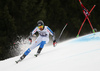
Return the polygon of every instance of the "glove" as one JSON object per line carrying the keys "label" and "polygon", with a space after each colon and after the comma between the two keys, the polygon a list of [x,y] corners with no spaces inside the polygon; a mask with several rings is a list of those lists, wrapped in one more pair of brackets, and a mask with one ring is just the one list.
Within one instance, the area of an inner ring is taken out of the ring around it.
{"label": "glove", "polygon": [[53,42],[53,46],[55,47],[57,43],[55,39]]}
{"label": "glove", "polygon": [[30,45],[32,42],[32,40],[29,36]]}

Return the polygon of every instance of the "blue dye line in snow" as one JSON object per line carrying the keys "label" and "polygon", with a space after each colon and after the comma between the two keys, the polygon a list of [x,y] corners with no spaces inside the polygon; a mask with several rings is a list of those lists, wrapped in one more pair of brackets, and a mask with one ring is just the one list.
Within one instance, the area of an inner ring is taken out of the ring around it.
{"label": "blue dye line in snow", "polygon": [[80,37],[74,40],[73,42],[81,42],[90,41],[99,40],[100,42],[100,32],[96,32],[98,33],[93,34],[95,33],[87,35],[82,37]]}
{"label": "blue dye line in snow", "polygon": [[77,54],[71,56],[65,57],[68,58],[73,57],[85,54],[97,51],[100,51],[100,49],[94,49],[96,50],[92,50],[84,52]]}

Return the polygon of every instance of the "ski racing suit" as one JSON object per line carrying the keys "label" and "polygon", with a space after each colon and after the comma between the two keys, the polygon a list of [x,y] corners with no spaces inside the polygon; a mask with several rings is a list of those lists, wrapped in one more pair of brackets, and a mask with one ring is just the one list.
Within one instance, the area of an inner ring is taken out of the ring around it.
{"label": "ski racing suit", "polygon": [[49,41],[49,33],[53,38],[54,41],[55,39],[55,37],[53,32],[48,26],[44,26],[44,29],[42,31],[37,27],[32,31],[32,35],[36,33],[37,31],[39,34],[39,35],[35,41],[33,42],[32,43],[30,47],[29,46],[28,50],[23,54],[27,56],[31,51],[32,50],[36,47],[40,45],[39,49],[40,48],[43,48],[45,44],[47,44]]}

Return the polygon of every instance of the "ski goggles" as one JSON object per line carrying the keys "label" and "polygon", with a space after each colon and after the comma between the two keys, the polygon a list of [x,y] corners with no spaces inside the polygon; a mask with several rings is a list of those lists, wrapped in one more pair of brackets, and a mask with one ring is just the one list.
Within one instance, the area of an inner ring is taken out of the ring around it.
{"label": "ski goggles", "polygon": [[43,28],[43,25],[37,27],[40,28],[38,29]]}

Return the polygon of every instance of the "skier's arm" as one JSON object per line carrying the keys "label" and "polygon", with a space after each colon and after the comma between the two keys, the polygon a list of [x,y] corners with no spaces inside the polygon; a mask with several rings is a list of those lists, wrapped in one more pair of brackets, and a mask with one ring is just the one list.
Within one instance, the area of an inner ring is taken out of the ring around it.
{"label": "skier's arm", "polygon": [[53,36],[54,33],[47,25],[47,29],[49,33]]}
{"label": "skier's arm", "polygon": [[55,34],[48,26],[47,28],[48,30],[51,35],[52,35],[53,43],[54,47],[56,44]]}
{"label": "skier's arm", "polygon": [[37,27],[32,31],[32,35],[35,36],[35,34],[37,31]]}
{"label": "skier's arm", "polygon": [[35,32],[36,34],[37,28],[37,26],[30,34],[29,40],[31,45],[32,41],[32,37],[36,37]]}
{"label": "skier's arm", "polygon": [[47,26],[47,30],[51,35],[53,39],[54,41],[55,39],[55,35],[53,31],[48,27]]}

